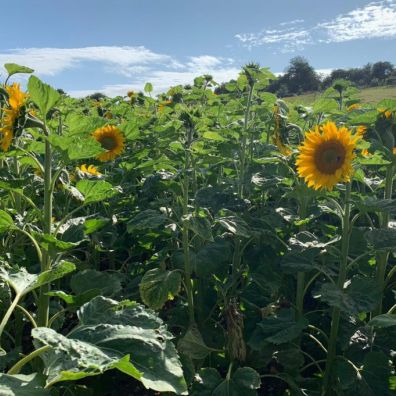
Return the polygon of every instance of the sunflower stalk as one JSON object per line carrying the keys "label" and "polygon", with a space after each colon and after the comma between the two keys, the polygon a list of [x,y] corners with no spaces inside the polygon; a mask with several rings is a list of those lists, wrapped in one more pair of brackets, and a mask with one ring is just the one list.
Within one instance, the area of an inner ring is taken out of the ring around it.
{"label": "sunflower stalk", "polygon": [[191,277],[191,266],[190,255],[189,238],[188,215],[189,210],[188,208],[189,198],[190,178],[189,174],[191,162],[191,147],[193,132],[192,127],[187,127],[187,137],[185,153],[185,165],[184,169],[183,192],[183,209],[182,236],[183,250],[184,264],[185,282],[189,315],[189,325],[191,326],[195,324],[194,304],[193,295],[193,289]]}
{"label": "sunflower stalk", "polygon": [[[351,206],[350,202],[351,188],[351,183],[346,184],[345,203],[342,225],[342,239],[340,267],[337,283],[337,287],[341,292],[343,290],[346,279],[347,272],[348,256],[351,226],[350,223],[350,216]],[[339,326],[341,311],[339,307],[334,307],[332,311],[331,320],[331,327],[327,353],[326,365],[323,383],[322,396],[331,396],[332,377],[336,355],[336,349]]]}
{"label": "sunflower stalk", "polygon": [[[49,135],[49,131],[44,122],[43,130],[46,137],[45,142],[44,173],[44,196],[43,219],[43,234],[51,234],[52,222],[52,196],[53,198],[52,189],[52,150],[51,145],[48,139]],[[49,283],[40,287],[38,309],[38,326],[42,326],[47,327],[48,323],[49,307],[49,297],[47,294],[49,291]],[[43,250],[41,265],[41,272],[48,271],[51,267],[51,258],[49,253],[47,250]]]}
{"label": "sunflower stalk", "polygon": [[[377,273],[376,275],[378,284],[381,291],[381,294],[378,305],[373,312],[373,316],[381,315],[382,311],[382,302],[386,284],[385,280],[386,276],[386,270],[389,254],[389,252],[378,252],[376,257],[377,265]],[[386,174],[385,183],[384,199],[388,200],[392,198],[393,182],[395,168],[393,163],[388,165]],[[389,228],[389,212],[385,212],[381,214],[380,221],[380,228],[385,229]]]}

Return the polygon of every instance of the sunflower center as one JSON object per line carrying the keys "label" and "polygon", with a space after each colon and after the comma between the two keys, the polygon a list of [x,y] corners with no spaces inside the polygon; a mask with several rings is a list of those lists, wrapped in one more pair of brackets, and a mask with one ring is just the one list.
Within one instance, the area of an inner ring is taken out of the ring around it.
{"label": "sunflower center", "polygon": [[102,147],[103,148],[110,151],[111,150],[113,150],[117,145],[117,143],[115,139],[111,137],[101,137],[99,141]]}
{"label": "sunflower center", "polygon": [[346,152],[341,142],[332,140],[324,142],[318,148],[315,154],[315,164],[318,169],[321,173],[328,174],[334,174],[336,170],[342,167],[344,163]]}

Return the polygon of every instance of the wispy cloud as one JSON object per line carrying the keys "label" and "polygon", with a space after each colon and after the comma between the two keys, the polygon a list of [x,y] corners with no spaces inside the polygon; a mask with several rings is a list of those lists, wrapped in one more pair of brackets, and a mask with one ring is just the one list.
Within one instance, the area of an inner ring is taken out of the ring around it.
{"label": "wispy cloud", "polygon": [[[119,76],[120,81],[127,79],[130,83],[104,85],[92,90],[76,90],[68,92],[74,96],[83,96],[96,92],[102,92],[110,96],[125,94],[129,89],[138,90],[143,89],[145,83],[149,81],[153,84],[155,93],[166,91],[170,87],[175,85],[192,83],[195,77],[205,74],[210,74],[219,82],[227,81],[237,76],[240,69],[235,64],[234,59],[205,55],[188,57],[182,61],[166,54],[156,53],[144,47],[95,46],[97,47],[69,48],[34,48],[16,49],[0,52],[0,64],[12,62],[33,68],[36,74],[43,76],[55,76],[72,69],[83,70],[89,64],[92,68],[92,62],[96,62],[98,67],[104,75]],[[24,75],[20,79],[24,79]]]}
{"label": "wispy cloud", "polygon": [[181,66],[168,55],[156,53],[142,46],[137,47],[121,46],[97,46],[95,47],[71,48],[35,48],[15,49],[0,53],[0,64],[11,62],[29,66],[34,69],[37,74],[46,75],[55,75],[65,70],[79,67],[85,62],[100,62],[112,72],[129,76],[133,74],[138,70],[153,63],[161,64],[169,68],[176,68]]}
{"label": "wispy cloud", "polygon": [[235,36],[244,46],[250,49],[254,47],[265,45],[272,46],[276,44],[276,49],[281,52],[292,52],[303,49],[308,45],[320,43],[334,43],[360,39],[377,38],[396,38],[396,0],[384,0],[377,2],[371,2],[365,6],[337,16],[333,19],[328,21],[322,21],[312,26],[301,26],[304,20],[296,20],[280,23],[278,27],[274,29],[267,29],[254,33],[240,33]]}

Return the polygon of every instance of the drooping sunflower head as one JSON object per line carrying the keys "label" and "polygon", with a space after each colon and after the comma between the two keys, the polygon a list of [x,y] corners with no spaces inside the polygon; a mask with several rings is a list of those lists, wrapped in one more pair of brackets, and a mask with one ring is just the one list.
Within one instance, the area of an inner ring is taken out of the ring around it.
{"label": "drooping sunflower head", "polygon": [[368,128],[364,125],[359,125],[356,129],[356,133],[360,136],[362,136],[366,133],[367,129]]}
{"label": "drooping sunflower head", "polygon": [[13,139],[14,135],[14,125],[17,118],[19,114],[18,110],[11,108],[9,109],[4,109],[4,114],[2,122],[2,126],[0,129],[0,144],[3,151],[8,151]]}
{"label": "drooping sunflower head", "polygon": [[305,141],[299,148],[299,153],[296,163],[299,176],[304,178],[309,187],[313,187],[315,190],[322,189],[332,190],[335,184],[342,181],[349,182],[353,171],[352,165],[352,161],[355,155],[353,151],[360,136],[354,135],[345,127],[337,128],[334,122],[328,122],[322,126],[318,126],[313,130],[307,132],[305,136]]}
{"label": "drooping sunflower head", "polygon": [[106,161],[115,159],[117,156],[121,154],[125,147],[125,143],[124,137],[121,131],[117,127],[110,125],[105,126],[95,130],[92,135],[101,145],[106,151],[98,155],[97,158],[101,161]]}
{"label": "drooping sunflower head", "polygon": [[9,96],[8,100],[10,108],[14,110],[19,111],[20,109],[24,104],[26,100],[28,95],[22,91],[21,92],[20,85],[21,84],[15,83],[14,83],[10,86],[6,86],[6,90]]}
{"label": "drooping sunflower head", "polygon": [[352,104],[347,107],[347,111],[350,112],[354,110],[360,109],[361,107],[362,106],[358,103],[353,103],[355,104]]}

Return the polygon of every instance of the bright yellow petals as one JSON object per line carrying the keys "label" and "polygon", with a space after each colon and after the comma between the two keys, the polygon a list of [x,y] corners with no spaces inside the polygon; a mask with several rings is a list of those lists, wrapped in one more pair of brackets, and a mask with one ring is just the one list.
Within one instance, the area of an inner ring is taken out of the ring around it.
{"label": "bright yellow petals", "polygon": [[347,107],[347,110],[348,112],[362,108],[361,107],[361,105],[357,103],[356,103],[354,104],[353,104]]}
{"label": "bright yellow petals", "polygon": [[9,101],[9,106],[14,110],[19,111],[20,109],[24,104],[26,100],[28,95],[20,90],[20,84],[14,83],[10,86],[6,86],[6,90],[9,96],[8,103]]}
{"label": "bright yellow petals", "polygon": [[396,155],[396,147],[394,147],[393,150],[393,155]]}
{"label": "bright yellow petals", "polygon": [[102,172],[101,174],[94,165],[88,165],[84,164],[79,167],[77,167],[78,171],[79,171],[84,174],[88,175],[97,176],[102,176]]}
{"label": "bright yellow petals", "polygon": [[392,117],[392,112],[388,110],[381,108],[379,108],[377,109],[379,113],[381,113],[384,117],[388,119]]}
{"label": "bright yellow petals", "polygon": [[357,135],[358,135],[362,137],[365,133],[367,131],[367,127],[363,125],[359,125],[356,130]]}
{"label": "bright yellow petals", "polygon": [[9,96],[8,100],[9,108],[3,109],[3,114],[2,126],[0,129],[0,145],[3,151],[8,151],[13,139],[14,135],[14,130],[15,122],[19,116],[20,110],[24,105],[28,95],[20,90],[20,84],[15,83],[10,86],[6,86],[6,90]]}
{"label": "bright yellow petals", "polygon": [[365,157],[369,157],[370,155],[369,151],[367,149],[363,149],[361,152],[361,155]]}
{"label": "bright yellow petals", "polygon": [[101,144],[102,148],[106,150],[106,152],[100,154],[96,157],[101,161],[113,160],[123,152],[125,146],[124,141],[124,137],[121,131],[117,127],[110,125],[109,125],[99,128],[93,132],[92,136]]}
{"label": "bright yellow petals", "polygon": [[345,127],[337,128],[336,124],[332,122],[328,122],[322,126],[316,126],[314,130],[308,131],[305,136],[305,141],[299,148],[299,154],[296,161],[297,169],[299,176],[303,178],[309,187],[313,187],[315,190],[322,189],[332,190],[335,184],[341,181],[345,182],[349,182],[353,172],[352,161],[355,156],[353,152],[360,137],[359,135],[352,135],[350,131]]}

